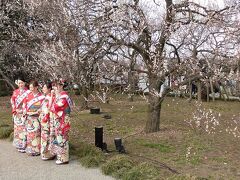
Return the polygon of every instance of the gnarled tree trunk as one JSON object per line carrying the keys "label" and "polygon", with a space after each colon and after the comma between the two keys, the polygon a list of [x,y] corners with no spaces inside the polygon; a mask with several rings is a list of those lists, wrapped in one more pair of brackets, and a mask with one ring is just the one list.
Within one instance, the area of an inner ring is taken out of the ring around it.
{"label": "gnarled tree trunk", "polygon": [[149,109],[148,115],[148,119],[146,123],[145,130],[146,133],[150,133],[159,131],[160,129],[160,120],[161,104],[161,99],[159,98],[157,98],[151,95],[149,95],[149,102],[148,109],[149,107],[148,111]]}
{"label": "gnarled tree trunk", "polygon": [[[148,117],[145,128],[145,132],[148,133],[156,132],[160,130],[160,120],[161,104],[163,100],[163,96],[160,96],[160,88],[162,84],[158,79],[159,79],[157,76],[151,75],[149,77],[149,82],[150,86],[149,86],[148,105]],[[164,92],[163,93],[164,95]]]}

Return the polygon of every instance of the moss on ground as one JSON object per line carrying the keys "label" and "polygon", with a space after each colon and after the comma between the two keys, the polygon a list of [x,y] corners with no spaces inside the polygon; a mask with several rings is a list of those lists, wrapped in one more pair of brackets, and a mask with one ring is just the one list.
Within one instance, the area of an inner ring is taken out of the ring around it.
{"label": "moss on ground", "polygon": [[5,139],[9,137],[13,131],[13,128],[10,126],[6,124],[2,124],[1,126],[0,124],[0,139]]}
{"label": "moss on ground", "polygon": [[101,168],[103,173],[107,175],[110,175],[114,177],[119,179],[123,178],[128,171],[134,166],[134,162],[127,156],[123,155],[117,155],[108,160]]}

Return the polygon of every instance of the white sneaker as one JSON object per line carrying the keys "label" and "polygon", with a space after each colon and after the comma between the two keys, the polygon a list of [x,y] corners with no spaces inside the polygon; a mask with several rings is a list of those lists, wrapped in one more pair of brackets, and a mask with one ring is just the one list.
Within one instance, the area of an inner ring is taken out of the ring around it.
{"label": "white sneaker", "polygon": [[44,157],[41,158],[43,161],[52,160],[56,157],[54,156],[52,157],[48,157],[50,158]]}
{"label": "white sneaker", "polygon": [[68,161],[64,162],[63,162],[59,160],[57,160],[56,163],[57,165],[68,164],[69,162]]}
{"label": "white sneaker", "polygon": [[25,149],[18,149],[18,152],[25,153],[26,152]]}
{"label": "white sneaker", "polygon": [[40,159],[44,160],[44,161],[49,159],[50,158],[43,157]]}

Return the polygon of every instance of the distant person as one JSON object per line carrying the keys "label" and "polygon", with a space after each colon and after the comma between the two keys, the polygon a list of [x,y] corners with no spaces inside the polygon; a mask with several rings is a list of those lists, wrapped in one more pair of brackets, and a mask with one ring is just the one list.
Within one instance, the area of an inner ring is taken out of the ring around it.
{"label": "distant person", "polygon": [[18,150],[20,152],[24,153],[25,151],[27,138],[26,135],[25,119],[23,116],[23,104],[24,100],[28,95],[31,92],[25,87],[25,83],[24,79],[19,77],[15,82],[17,84],[18,88],[19,89],[14,90],[12,95],[11,98],[12,111],[14,126],[14,133],[13,144]]}
{"label": "distant person", "polygon": [[28,155],[35,156],[40,155],[41,142],[40,131],[39,112],[42,103],[45,98],[45,96],[37,90],[39,86],[37,81],[31,81],[29,85],[29,90],[30,88],[31,93],[28,94],[24,101],[24,109],[26,117],[26,123],[27,137],[27,141],[26,152]]}
{"label": "distant person", "polygon": [[68,94],[64,89],[66,85],[65,81],[63,79],[59,79],[56,83],[55,91],[56,97],[52,107],[53,115],[53,124],[54,128],[55,138],[51,145],[52,146],[51,151],[51,152],[57,156],[57,160],[56,163],[57,165],[66,164],[69,162],[69,140],[70,120],[70,114],[71,110],[72,102]]}
{"label": "distant person", "polygon": [[52,84],[51,82],[47,82],[43,84],[43,86],[42,91],[45,96],[45,98],[41,106],[40,116],[41,130],[41,156],[42,160],[50,160],[54,159],[55,156],[50,152],[50,145],[54,138],[53,136],[54,130],[51,128],[53,128],[52,121],[50,121],[50,111],[52,104],[54,100],[54,95],[55,94],[51,93],[52,89]]}

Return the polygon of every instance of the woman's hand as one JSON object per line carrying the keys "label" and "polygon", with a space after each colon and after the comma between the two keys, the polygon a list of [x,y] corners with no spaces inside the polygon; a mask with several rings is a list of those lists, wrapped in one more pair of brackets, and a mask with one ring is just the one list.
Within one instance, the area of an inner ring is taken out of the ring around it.
{"label": "woman's hand", "polygon": [[52,97],[55,93],[55,91],[53,90],[51,90],[51,95]]}
{"label": "woman's hand", "polygon": [[16,113],[19,114],[23,112],[22,110],[16,109]]}
{"label": "woman's hand", "polygon": [[38,109],[37,112],[39,115],[42,111],[42,109]]}

